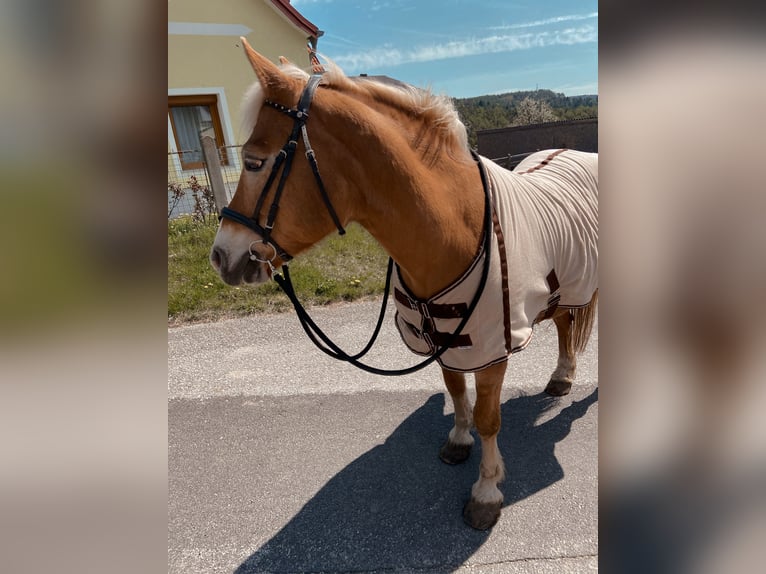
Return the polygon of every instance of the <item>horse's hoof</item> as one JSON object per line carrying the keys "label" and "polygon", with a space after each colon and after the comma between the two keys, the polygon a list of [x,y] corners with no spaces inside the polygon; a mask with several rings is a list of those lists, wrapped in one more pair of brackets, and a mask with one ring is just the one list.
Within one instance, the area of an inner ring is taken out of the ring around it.
{"label": "horse's hoof", "polygon": [[473,498],[466,503],[463,512],[463,518],[466,523],[473,528],[479,530],[487,530],[494,526],[500,517],[501,511],[502,501],[495,503],[482,503],[475,501]]}
{"label": "horse's hoof", "polygon": [[545,389],[545,391],[548,395],[555,396],[563,396],[569,394],[572,386],[572,381],[558,380],[551,379]]}
{"label": "horse's hoof", "polygon": [[462,445],[453,443],[448,440],[444,443],[439,452],[439,456],[442,461],[448,464],[453,465],[460,464],[469,458],[471,452],[472,446],[471,444]]}

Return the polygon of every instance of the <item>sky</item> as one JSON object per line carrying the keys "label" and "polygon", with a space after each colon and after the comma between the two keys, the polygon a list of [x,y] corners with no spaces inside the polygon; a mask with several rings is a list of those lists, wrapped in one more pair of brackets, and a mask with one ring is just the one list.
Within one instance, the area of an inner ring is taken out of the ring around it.
{"label": "sky", "polygon": [[598,0],[534,0],[292,0],[292,5],[324,33],[317,44],[319,53],[330,58],[348,74],[386,75],[420,87],[430,87],[434,92],[455,97],[467,97],[524,90],[548,89],[568,95],[598,94]]}

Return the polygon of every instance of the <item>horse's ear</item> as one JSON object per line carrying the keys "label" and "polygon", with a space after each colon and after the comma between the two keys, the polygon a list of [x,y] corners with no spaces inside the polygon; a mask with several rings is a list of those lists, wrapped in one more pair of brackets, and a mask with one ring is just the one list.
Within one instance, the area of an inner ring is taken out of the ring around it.
{"label": "horse's ear", "polygon": [[255,51],[250,45],[244,37],[240,37],[246,55],[255,72],[258,79],[265,92],[271,96],[275,96],[279,92],[289,91],[291,93],[295,91],[294,81],[281,72],[281,70],[267,58]]}
{"label": "horse's ear", "polygon": [[290,60],[283,56],[279,56],[279,60],[280,64],[285,65],[289,65],[291,64]]}

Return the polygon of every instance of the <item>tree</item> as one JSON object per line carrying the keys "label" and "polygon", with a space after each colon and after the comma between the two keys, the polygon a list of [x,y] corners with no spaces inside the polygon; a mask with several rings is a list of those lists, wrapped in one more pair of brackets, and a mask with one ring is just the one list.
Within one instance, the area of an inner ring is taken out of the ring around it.
{"label": "tree", "polygon": [[540,100],[537,100],[530,97],[526,97],[516,105],[516,114],[511,125],[518,126],[556,121],[559,119],[549,104]]}

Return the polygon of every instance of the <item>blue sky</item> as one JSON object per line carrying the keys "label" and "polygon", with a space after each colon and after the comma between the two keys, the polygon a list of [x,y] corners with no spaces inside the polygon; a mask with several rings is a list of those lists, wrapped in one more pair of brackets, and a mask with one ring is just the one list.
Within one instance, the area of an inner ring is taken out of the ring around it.
{"label": "blue sky", "polygon": [[598,0],[497,1],[463,0],[292,0],[292,4],[307,18],[325,32],[318,44],[320,53],[334,60],[349,76],[363,73],[382,74],[454,97],[466,97],[540,88],[573,95],[598,94]]}

